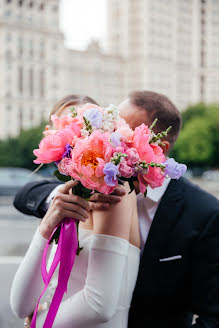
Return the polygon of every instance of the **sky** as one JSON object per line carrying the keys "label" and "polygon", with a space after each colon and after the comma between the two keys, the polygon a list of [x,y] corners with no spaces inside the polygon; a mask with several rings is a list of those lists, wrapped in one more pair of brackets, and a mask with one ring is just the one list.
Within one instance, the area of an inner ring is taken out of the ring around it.
{"label": "sky", "polygon": [[66,41],[66,45],[71,48],[78,49],[85,49],[88,42],[92,39],[100,39],[102,45],[106,32],[106,0],[61,0],[60,17],[60,29],[64,32]]}

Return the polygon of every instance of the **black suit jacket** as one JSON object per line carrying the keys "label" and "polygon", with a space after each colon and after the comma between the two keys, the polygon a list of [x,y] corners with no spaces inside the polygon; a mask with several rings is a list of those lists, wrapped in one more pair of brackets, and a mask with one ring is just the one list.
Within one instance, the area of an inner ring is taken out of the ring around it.
{"label": "black suit jacket", "polygon": [[[193,314],[200,315],[193,328],[214,328],[219,327],[219,201],[184,178],[177,180],[172,180],[169,185],[160,203],[151,226],[146,244],[141,259],[138,277],[129,314],[129,328],[143,327],[150,328],[186,328],[191,327]],[[17,194],[14,204],[16,208],[27,214],[42,217],[46,210],[42,206],[45,199],[58,182],[43,181],[41,184],[37,183],[28,184]],[[178,255],[182,258],[170,261],[160,261],[160,260]]]}

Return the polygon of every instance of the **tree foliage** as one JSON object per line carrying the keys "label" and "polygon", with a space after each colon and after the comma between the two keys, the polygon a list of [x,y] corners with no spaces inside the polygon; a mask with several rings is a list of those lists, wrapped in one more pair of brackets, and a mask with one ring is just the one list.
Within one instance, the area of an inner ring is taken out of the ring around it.
{"label": "tree foliage", "polygon": [[171,154],[175,159],[188,165],[191,167],[197,166],[204,167],[219,167],[219,105],[211,105],[199,104],[194,106],[189,107],[186,111],[182,113],[183,122],[183,126],[179,137],[173,150]]}
{"label": "tree foliage", "polygon": [[45,126],[45,122],[38,127],[27,130],[22,131],[17,138],[10,138],[6,140],[0,141],[0,167],[20,167],[27,168],[33,170],[38,166],[32,162],[35,158],[33,153],[33,149],[38,148],[39,143],[42,138],[43,134],[42,134]]}

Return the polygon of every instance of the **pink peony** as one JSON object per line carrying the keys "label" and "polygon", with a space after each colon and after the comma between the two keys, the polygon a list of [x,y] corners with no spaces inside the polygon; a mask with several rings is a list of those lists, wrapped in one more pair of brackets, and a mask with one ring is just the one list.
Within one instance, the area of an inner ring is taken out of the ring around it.
{"label": "pink peony", "polygon": [[127,164],[126,160],[125,160],[121,162],[119,166],[119,171],[122,177],[129,178],[133,175],[133,169]]}
{"label": "pink peony", "polygon": [[58,130],[48,129],[46,130],[44,130],[43,135],[45,137],[49,135],[52,135],[56,133],[57,131]]}
{"label": "pink peony", "polygon": [[60,173],[66,175],[66,176],[70,176],[73,169],[73,165],[72,160],[73,159],[65,157],[59,162],[58,167],[58,169]]}
{"label": "pink peony", "polygon": [[114,153],[120,153],[118,152],[125,153],[125,151],[127,148],[128,147],[124,144],[122,145],[115,148],[114,147],[114,151],[113,149]]}
{"label": "pink peony", "polygon": [[121,141],[123,141],[127,143],[129,143],[133,141],[133,136],[134,132],[133,131],[130,127],[125,121],[126,120],[120,119],[122,120],[119,120],[116,131],[118,133],[121,135]]}
{"label": "pink peony", "polygon": [[58,130],[60,130],[72,124],[77,124],[81,129],[83,125],[83,119],[79,115],[75,117],[74,118],[68,115],[66,115],[59,117],[55,115],[52,115],[51,118],[52,123],[53,121],[54,127]]}
{"label": "pink peony", "polygon": [[75,140],[75,138],[80,136],[80,131],[79,127],[75,124],[75,125],[72,124],[70,129],[69,127],[58,131],[54,134],[50,135],[47,136],[42,139],[39,145],[39,149],[35,149],[33,152],[37,159],[34,160],[34,163],[38,164],[43,163],[51,163],[62,159],[62,155],[65,151],[65,146],[68,144],[72,145],[73,140]]}
{"label": "pink peony", "polygon": [[[157,163],[161,163],[165,161],[165,157],[162,149],[160,146],[153,144],[149,144],[149,140],[151,132],[149,128],[144,124],[136,128],[134,132],[133,141],[132,145],[137,151],[139,155],[141,161],[146,161],[146,163],[156,162]],[[141,190],[145,189],[146,191],[146,186],[148,183],[152,189],[161,186],[165,177],[164,176],[160,168],[154,167],[155,168],[149,167],[147,174],[143,175],[139,172],[138,178],[140,185]],[[144,183],[146,184],[145,187],[143,187]]]}
{"label": "pink peony", "polygon": [[86,103],[86,104],[78,108],[78,112],[80,116],[81,115],[83,118],[83,114],[88,110],[94,108],[98,109],[101,113],[105,112],[102,110],[104,109],[99,106],[91,103]]}
{"label": "pink peony", "polygon": [[83,139],[79,139],[76,141],[74,149],[72,151],[72,157],[73,169],[70,175],[75,179],[80,180],[85,187],[89,189],[94,189],[105,194],[108,194],[112,192],[117,184],[113,187],[106,185],[104,179],[104,175],[103,171],[105,164],[109,162],[113,152],[113,148],[110,142],[110,137],[109,133],[102,133],[98,130],[96,130],[88,137]]}
{"label": "pink peony", "polygon": [[149,143],[150,131],[146,125],[144,124],[140,125],[142,126],[137,127],[134,131],[132,146],[134,148],[135,148],[139,155],[141,161],[146,161],[146,163],[151,163],[149,162],[155,161],[155,157],[154,152]]}
{"label": "pink peony", "polygon": [[128,148],[125,152],[128,156],[128,158],[126,158],[127,162],[128,165],[131,166],[135,165],[138,161],[139,163],[139,155],[136,149],[134,148]]}
{"label": "pink peony", "polygon": [[[143,176],[143,178],[150,186],[152,188],[160,187],[163,183],[165,177],[160,168],[154,167],[155,168],[149,167],[148,173],[147,174]],[[166,159],[162,149],[160,146],[153,144],[150,145],[150,146],[153,151],[154,155],[154,159],[153,161],[157,163],[163,163]]]}

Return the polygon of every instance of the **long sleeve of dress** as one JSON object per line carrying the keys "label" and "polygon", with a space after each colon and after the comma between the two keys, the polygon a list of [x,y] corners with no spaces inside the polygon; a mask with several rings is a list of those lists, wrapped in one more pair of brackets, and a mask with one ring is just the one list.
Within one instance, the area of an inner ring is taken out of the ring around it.
{"label": "long sleeve of dress", "polygon": [[[112,236],[99,234],[93,234],[90,241],[88,264],[87,274],[84,288],[61,303],[53,325],[54,328],[69,328],[75,327],[79,328],[96,327],[96,325],[109,321],[117,310],[121,286],[130,243],[126,240]],[[42,282],[39,278],[36,286],[29,291],[29,297],[35,299],[31,302],[36,304],[39,294],[42,289],[40,286]],[[26,270],[32,263],[32,259],[28,258],[22,264],[19,274],[20,279],[23,279],[22,271],[24,274]],[[47,311],[42,311],[37,316],[37,328],[43,327]],[[19,304],[19,298],[22,294],[20,291],[20,296],[15,297],[16,302],[11,297],[12,308],[21,310]],[[35,283],[36,272],[32,269],[29,273],[30,276],[24,278]],[[18,278],[16,276],[12,289],[13,290],[12,296],[16,294],[16,282]],[[41,258],[41,257],[34,248],[32,257]],[[23,314],[25,311],[26,302],[20,299],[23,304],[21,313]],[[42,273],[37,272],[37,276],[39,275]],[[39,266],[38,271],[41,271]]]}
{"label": "long sleeve of dress", "polygon": [[38,228],[36,231],[31,243],[26,254],[17,271],[14,278],[12,285],[10,297],[10,302],[12,310],[18,317],[23,318],[32,314],[34,310],[37,303],[39,297],[43,289],[44,285],[41,273],[41,269],[42,257],[46,244],[48,240],[42,237],[40,233]]}
{"label": "long sleeve of dress", "polygon": [[[107,235],[93,234],[90,246],[87,275],[85,285],[83,289],[61,303],[60,307],[53,325],[53,328],[70,328],[75,327],[80,328],[95,327],[101,323],[108,322],[116,312],[118,305],[121,284],[123,278],[126,259],[128,253],[129,243],[123,239]],[[47,313],[44,310],[38,317],[37,328],[42,327]]]}

